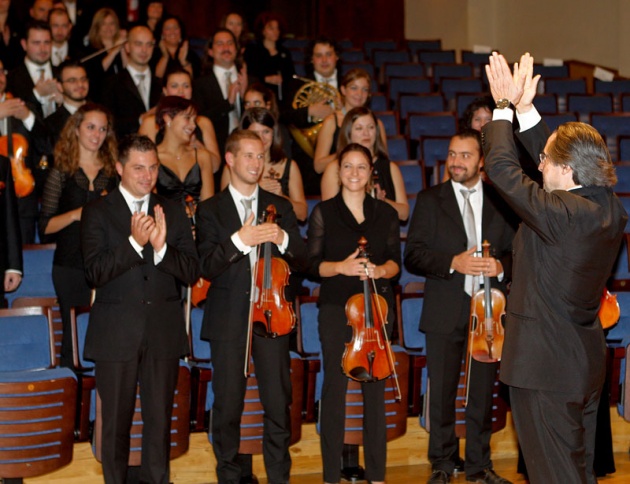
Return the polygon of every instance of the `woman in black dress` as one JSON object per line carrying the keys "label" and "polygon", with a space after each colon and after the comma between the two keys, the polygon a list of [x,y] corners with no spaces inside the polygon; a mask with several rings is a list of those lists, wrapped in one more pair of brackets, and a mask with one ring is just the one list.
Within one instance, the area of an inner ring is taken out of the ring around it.
{"label": "woman in black dress", "polygon": [[61,366],[72,367],[72,349],[70,323],[70,307],[89,306],[91,290],[85,279],[80,239],[82,209],[87,203],[112,191],[117,185],[115,162],[117,155],[117,146],[112,127],[112,117],[105,108],[96,104],[88,103],[79,108],[70,118],[63,129],[54,150],[55,166],[51,169],[44,188],[39,225],[41,239],[54,233],[56,242],[52,273],[54,285],[62,314],[63,334],[61,353]]}
{"label": "woman in black dress", "polygon": [[[366,190],[370,184],[373,166],[371,152],[357,143],[351,143],[342,150],[339,157],[340,191],[335,197],[316,205],[309,220],[308,239],[309,263],[313,274],[322,278],[319,300],[319,335],[322,346],[324,377],[320,407],[320,433],[325,483],[335,483],[340,481],[340,463],[343,446],[347,378],[340,370],[345,343],[351,339],[351,329],[347,324],[345,309],[346,302],[352,295],[363,292],[363,281],[367,275],[375,280],[378,293],[385,298],[390,308],[394,307],[393,286],[391,280],[399,273],[401,260],[398,218],[394,209],[388,204],[367,195]],[[362,383],[364,402],[363,436],[365,463],[365,478],[373,483],[385,481],[386,431],[384,394],[385,380],[378,382]],[[358,240],[363,236],[368,240],[369,260],[359,257]],[[387,331],[391,334],[394,313],[390,309]]]}

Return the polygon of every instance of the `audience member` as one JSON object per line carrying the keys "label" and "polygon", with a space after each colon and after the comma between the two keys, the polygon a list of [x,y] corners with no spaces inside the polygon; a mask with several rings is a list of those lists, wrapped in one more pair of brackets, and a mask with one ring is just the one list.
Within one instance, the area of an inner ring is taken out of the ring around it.
{"label": "audience member", "polygon": [[18,27],[19,23],[13,7],[10,0],[0,1],[0,60],[2,60],[5,69],[11,70],[19,64],[24,57],[24,52],[20,44],[20,36]]}
{"label": "audience member", "polygon": [[151,31],[155,32],[156,27],[162,18],[164,14],[164,6],[163,1],[159,0],[149,0],[144,10],[140,20],[144,24],[151,29]]}
{"label": "audience member", "polygon": [[155,30],[155,38],[158,39],[158,45],[159,49],[155,49],[151,64],[157,78],[162,78],[166,72],[179,68],[183,69],[190,73],[192,78],[199,77],[201,70],[201,61],[195,52],[191,49],[185,33],[185,27],[179,18],[171,15],[164,18],[157,26]]}
{"label": "audience member", "polygon": [[105,105],[109,107],[114,117],[115,130],[119,138],[138,131],[143,115],[153,106],[157,104],[161,94],[161,84],[150,70],[149,63],[154,47],[153,34],[147,26],[137,26],[130,29],[128,41],[125,45],[125,50],[128,61],[125,69],[110,79],[104,89],[102,97]]}
{"label": "audience member", "polygon": [[281,45],[281,36],[286,30],[284,19],[280,16],[271,12],[263,12],[257,18],[254,25],[256,37],[256,42],[248,44],[243,56],[247,64],[249,75],[258,79],[274,92],[277,100],[281,105],[291,107],[290,89],[295,71],[290,52]]}
{"label": "audience member", "polygon": [[[318,134],[314,158],[314,168],[317,173],[323,173],[327,165],[337,159],[337,145],[341,127],[345,114],[354,108],[365,106],[369,100],[371,85],[371,78],[368,72],[358,67],[347,72],[343,77],[340,87],[340,92],[342,96],[342,106],[333,113],[325,118]],[[387,137],[383,123],[378,119],[378,132],[385,150],[387,146]]]}
{"label": "audience member", "polygon": [[48,21],[51,29],[52,41],[52,52],[51,59],[53,66],[57,67],[66,60],[78,60],[81,58],[83,51],[79,49],[79,43],[70,41],[73,29],[69,16],[66,10],[61,8],[53,8],[50,12]]}
{"label": "audience member", "polygon": [[117,151],[111,116],[103,107],[95,104],[85,104],[76,111],[65,125],[55,149],[55,166],[50,171],[44,189],[39,226],[41,240],[53,233],[56,244],[52,272],[53,281],[62,316],[63,331],[61,351],[61,366],[73,367],[73,361],[70,311],[72,307],[89,306],[91,302],[91,290],[86,281],[80,239],[82,211],[86,204],[113,191],[118,182],[115,166]]}
{"label": "audience member", "polygon": [[38,21],[47,22],[48,20],[49,13],[53,7],[53,0],[32,0],[31,6],[29,10],[30,19]]}
{"label": "audience member", "polygon": [[[205,148],[211,155],[213,173],[216,173],[219,169],[221,162],[216,136],[213,124],[207,117],[197,114],[195,121],[196,124],[194,133],[190,141],[192,147]],[[163,83],[163,87],[162,92],[163,96],[179,96],[189,100],[192,99],[192,85],[190,73],[182,69],[176,69],[167,73]],[[147,136],[159,145],[162,141],[154,113],[148,113],[144,117],[138,133]]]}

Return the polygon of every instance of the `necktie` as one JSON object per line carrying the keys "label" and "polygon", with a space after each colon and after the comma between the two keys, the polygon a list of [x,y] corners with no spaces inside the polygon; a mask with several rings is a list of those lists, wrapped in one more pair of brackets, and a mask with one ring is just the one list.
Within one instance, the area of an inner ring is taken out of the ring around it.
{"label": "necktie", "polygon": [[37,71],[39,75],[38,81],[44,81],[45,79],[45,69],[43,68],[38,68]]}
{"label": "necktie", "polygon": [[245,212],[243,220],[243,225],[247,219],[248,219],[252,212],[252,206],[253,198],[243,198],[242,197],[241,202],[244,206]]}
{"label": "necktie", "polygon": [[[464,199],[464,206],[462,215],[467,238],[467,248],[478,247],[477,241],[475,219],[470,199],[470,195],[476,192],[476,189],[461,189],[460,191]],[[465,292],[472,296],[476,289],[477,281],[475,276],[467,275],[465,277]]]}
{"label": "necktie", "polygon": [[136,74],[136,78],[138,79],[138,83],[137,85],[138,91],[145,107],[148,110],[147,90],[144,82],[146,75],[144,74]]}
{"label": "necktie", "polygon": [[226,98],[229,98],[229,93],[232,82],[231,79],[231,73],[230,71],[226,71],[224,74],[225,78],[225,86]]}
{"label": "necktie", "polygon": [[144,200],[135,200],[133,201],[135,210],[134,213],[139,213],[142,211],[143,201]]}

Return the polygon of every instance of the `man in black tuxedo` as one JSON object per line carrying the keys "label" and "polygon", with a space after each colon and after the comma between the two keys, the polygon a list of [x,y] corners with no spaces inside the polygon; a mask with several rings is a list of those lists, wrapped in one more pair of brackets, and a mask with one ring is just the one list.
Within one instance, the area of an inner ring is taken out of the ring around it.
{"label": "man in black tuxedo", "polygon": [[[490,282],[504,292],[511,273],[511,254],[514,231],[512,214],[493,188],[482,181],[480,174],[483,161],[479,131],[465,130],[451,139],[446,165],[451,180],[419,193],[410,223],[405,253],[405,264],[409,271],[426,277],[423,309],[419,329],[426,333],[427,365],[431,388],[429,405],[430,411],[430,431],[428,455],[434,471],[428,482],[432,484],[449,482],[458,456],[458,442],[455,432],[455,405],[462,361],[467,349],[471,297],[486,276],[492,278]],[[473,359],[470,370],[469,395],[466,410],[466,433],[465,468],[468,481],[489,484],[509,484],[494,472],[490,455],[492,396],[498,363],[480,363]],[[489,258],[476,256],[484,240],[490,241],[493,256]]]}
{"label": "man in black tuxedo", "polygon": [[170,419],[178,372],[178,359],[188,353],[188,346],[181,292],[183,286],[194,283],[198,277],[198,260],[189,223],[182,206],[151,192],[157,180],[159,161],[154,143],[144,136],[130,135],[119,144],[119,161],[115,164],[122,181],[117,189],[84,208],[82,219],[82,246],[87,281],[96,289],[85,345],[84,357],[95,361],[96,387],[102,401],[102,460],[105,482],[124,484],[129,456],[130,430],[136,400],[136,385],[139,384],[143,419],[141,482],[169,483]]}
{"label": "man in black tuxedo", "polygon": [[154,47],[154,40],[152,31],[144,26],[136,26],[129,31],[128,40],[124,47],[128,60],[126,69],[107,80],[100,98],[113,114],[116,133],[119,138],[138,131],[143,117],[148,110],[157,104],[161,95],[161,83],[152,73],[149,66]]}
{"label": "man in black tuxedo", "polygon": [[[510,386],[510,397],[514,420],[530,480],[533,484],[555,482],[597,482],[593,470],[596,417],[598,403],[605,376],[606,354],[605,338],[598,316],[601,295],[619,249],[628,216],[612,189],[617,180],[606,144],[595,129],[584,123],[565,123],[547,138],[548,132],[533,104],[540,75],[533,78],[533,58],[526,53],[515,67],[514,78],[503,56],[493,53],[486,68],[493,97],[497,103],[492,122],[483,127],[483,144],[486,155],[486,170],[495,187],[523,220],[514,242],[514,278],[508,306],[501,379]],[[520,126],[519,137],[532,156],[538,152],[543,180],[543,189],[521,173],[513,138],[513,112],[511,106],[515,106]]]}
{"label": "man in black tuxedo", "polygon": [[37,148],[39,151],[39,157],[46,155],[50,167],[54,164],[53,153],[55,145],[59,139],[61,132],[71,115],[75,113],[79,107],[85,104],[89,91],[89,80],[85,69],[82,64],[72,61],[66,61],[59,66],[57,74],[57,78],[58,86],[62,93],[63,99],[63,104],[59,106],[55,112],[49,116],[45,118],[42,125],[44,129],[36,129],[33,134],[37,141]]}
{"label": "man in black tuxedo", "polygon": [[[240,425],[246,387],[244,367],[248,337],[248,318],[252,285],[252,267],[258,246],[266,242],[272,243],[273,256],[285,258],[292,270],[304,270],[306,263],[306,247],[299,233],[291,204],[286,199],[262,190],[257,183],[263,169],[264,149],[261,139],[252,131],[238,130],[231,134],[226,143],[226,160],[232,177],[228,188],[199,205],[197,217],[197,241],[203,277],[211,281],[205,308],[201,337],[210,341],[213,369],[212,387],[214,394],[211,423],[212,441],[217,463],[217,475],[219,482],[238,482],[245,474],[239,457]],[[291,460],[288,449],[291,434],[289,409],[291,398],[289,334],[270,339],[253,334],[252,352],[265,416],[264,421],[263,454],[269,483],[289,482]],[[270,203],[276,206],[280,224],[254,222]]]}
{"label": "man in black tuxedo", "polygon": [[25,54],[24,62],[8,73],[7,84],[7,90],[27,103],[35,115],[40,119],[53,113],[56,108],[56,101],[61,102],[61,94],[56,83],[51,62],[52,35],[48,23],[34,20],[27,24],[24,37],[21,41]]}
{"label": "man in black tuxedo", "polygon": [[8,158],[0,155],[0,272],[3,278],[0,287],[0,307],[4,307],[4,293],[16,290],[21,282],[22,270],[22,247],[19,226],[17,203],[14,188],[10,162]]}
{"label": "man in black tuxedo", "polygon": [[78,61],[82,57],[83,51],[81,47],[81,43],[71,39],[73,32],[73,27],[67,10],[63,8],[53,8],[50,12],[48,20],[51,29],[52,39],[51,61],[54,67],[57,67],[66,61],[71,60]]}
{"label": "man in black tuxedo", "polygon": [[[208,54],[212,59],[212,70],[194,81],[193,90],[193,99],[198,107],[200,115],[207,116],[213,123],[219,148],[221,154],[225,153],[225,145],[229,134],[238,126],[241,113],[243,97],[248,84],[247,72],[235,64],[238,52],[238,43],[233,33],[229,30],[221,28],[215,31],[211,37],[212,41],[208,49]],[[216,174],[220,179],[215,178],[215,182],[220,181],[221,170]],[[214,186],[220,186],[216,182]]]}

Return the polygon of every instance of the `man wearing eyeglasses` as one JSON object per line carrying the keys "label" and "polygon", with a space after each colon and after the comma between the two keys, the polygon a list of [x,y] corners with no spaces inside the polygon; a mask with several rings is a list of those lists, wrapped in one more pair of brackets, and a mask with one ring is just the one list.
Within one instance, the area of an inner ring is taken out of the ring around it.
{"label": "man wearing eyeglasses", "polygon": [[[526,53],[515,66],[513,75],[504,57],[494,52],[486,69],[492,94],[497,104],[492,122],[483,127],[483,143],[486,172],[495,187],[523,220],[514,240],[513,281],[508,306],[501,372],[501,380],[510,386],[510,399],[515,424],[531,483],[570,482],[596,483],[593,465],[597,408],[605,376],[606,343],[598,315],[601,296],[619,249],[627,219],[623,206],[612,190],[617,181],[610,155],[602,138],[596,130],[587,124],[574,122],[563,124],[550,136],[533,104],[539,77],[533,75],[533,58]],[[511,105],[515,107],[520,126],[517,136],[532,156],[539,159],[543,180],[542,189],[523,174],[518,161],[512,126],[513,112]]]}
{"label": "man wearing eyeglasses", "polygon": [[129,31],[128,40],[124,47],[128,61],[125,69],[107,80],[100,99],[110,110],[114,117],[116,134],[119,139],[128,134],[137,132],[143,117],[148,110],[157,104],[161,94],[161,87],[160,82],[153,74],[150,69],[149,64],[154,48],[154,41],[153,34],[149,28],[144,26],[136,26]]}

